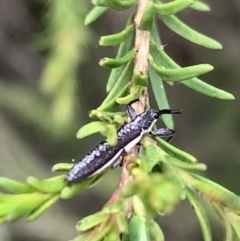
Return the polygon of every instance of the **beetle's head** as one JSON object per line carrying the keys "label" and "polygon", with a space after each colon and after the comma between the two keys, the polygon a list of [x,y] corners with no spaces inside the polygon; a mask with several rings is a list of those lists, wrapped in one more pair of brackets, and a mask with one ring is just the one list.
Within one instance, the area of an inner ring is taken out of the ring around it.
{"label": "beetle's head", "polygon": [[181,110],[174,110],[166,109],[158,111],[154,110],[155,109],[147,108],[142,114],[138,115],[134,121],[137,124],[141,127],[144,133],[149,133],[151,130],[153,126],[160,117],[161,115],[166,114],[181,114]]}
{"label": "beetle's head", "polygon": [[150,131],[157,120],[159,119],[160,115],[159,111],[157,111],[153,109],[147,108],[142,114],[138,115],[136,119],[135,118],[135,123],[139,125],[145,133],[151,132]]}

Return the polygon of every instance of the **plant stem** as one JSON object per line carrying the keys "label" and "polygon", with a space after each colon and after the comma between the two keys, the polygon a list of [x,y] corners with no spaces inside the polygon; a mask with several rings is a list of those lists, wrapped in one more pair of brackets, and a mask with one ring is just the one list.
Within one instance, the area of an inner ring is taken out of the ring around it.
{"label": "plant stem", "polygon": [[[145,75],[147,75],[148,71],[148,60],[149,50],[150,36],[150,32],[148,31],[142,31],[138,29],[139,26],[145,9],[149,1],[150,0],[139,0],[136,15],[134,20],[135,22],[136,33],[135,42],[135,46],[138,50],[136,54],[135,61],[134,71],[135,73],[139,73]],[[146,103],[146,99],[148,95],[147,92],[147,88],[144,88],[143,92],[139,99],[140,99],[140,102],[136,102],[133,106],[133,107],[138,114],[143,112]]]}
{"label": "plant stem", "polygon": [[[149,0],[139,0],[136,15],[134,20],[135,22],[136,33],[135,42],[135,46],[138,50],[135,57],[135,61],[134,72],[143,74],[147,76],[148,70],[148,57],[149,51],[150,35],[150,31],[142,31],[138,29],[145,9]],[[119,199],[119,192],[127,183],[131,181],[132,177],[129,172],[131,161],[135,159],[138,152],[137,148],[133,148],[131,152],[124,156],[123,160],[123,164],[121,176],[118,186],[118,188],[113,194],[107,204],[107,205]],[[143,113],[147,99],[148,93],[145,87],[139,99],[140,101],[135,103],[132,105],[137,114]],[[133,212],[131,199],[128,199],[126,203],[126,214],[127,218],[131,217]],[[130,88],[130,92],[132,91]]]}

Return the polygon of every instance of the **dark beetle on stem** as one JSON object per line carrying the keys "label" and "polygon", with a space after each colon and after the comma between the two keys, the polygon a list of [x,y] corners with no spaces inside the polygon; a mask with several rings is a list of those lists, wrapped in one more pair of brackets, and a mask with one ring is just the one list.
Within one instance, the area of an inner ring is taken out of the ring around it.
{"label": "dark beetle on stem", "polygon": [[118,141],[116,146],[110,146],[107,141],[103,141],[83,158],[78,162],[74,165],[67,175],[66,179],[70,183],[77,182],[82,180],[102,173],[107,169],[111,167],[115,167],[121,164],[123,154],[129,152],[133,147],[139,143],[144,134],[149,134],[153,136],[163,137],[167,137],[169,142],[175,134],[175,131],[167,128],[161,128],[157,130],[152,131],[153,126],[162,114],[181,114],[181,110],[177,110],[165,109],[158,111],[150,108],[146,109],[142,114],[137,115],[131,104],[139,100],[134,100],[128,104],[127,109],[131,121],[120,128],[117,133]]}

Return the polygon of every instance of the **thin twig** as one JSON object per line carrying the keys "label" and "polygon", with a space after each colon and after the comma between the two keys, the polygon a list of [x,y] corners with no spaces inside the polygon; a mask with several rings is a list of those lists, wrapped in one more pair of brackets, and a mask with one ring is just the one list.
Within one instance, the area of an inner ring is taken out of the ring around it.
{"label": "thin twig", "polygon": [[[145,9],[149,0],[139,0],[136,15],[134,20],[135,22],[136,33],[135,42],[135,47],[139,50],[136,54],[135,61],[134,72],[142,74],[147,75],[148,71],[148,57],[149,51],[150,35],[150,31],[142,31],[138,29]],[[107,205],[119,199],[119,192],[132,178],[129,172],[129,163],[136,157],[137,153],[137,149],[133,148],[131,152],[124,156],[121,177],[119,183],[118,188],[113,194],[107,204]],[[139,99],[140,101],[133,104],[133,107],[137,114],[143,113],[146,102],[147,88],[144,89]],[[129,201],[127,211],[127,217],[130,217],[132,214],[132,206],[130,200]]]}
{"label": "thin twig", "polygon": [[[142,31],[138,29],[145,9],[149,1],[150,0],[139,0],[136,15],[134,20],[135,22],[136,33],[135,42],[135,47],[137,47],[138,51],[136,54],[135,61],[134,71],[135,73],[139,73],[145,75],[147,75],[148,71],[148,58],[149,50],[150,36],[150,32],[148,31]],[[148,88],[144,88],[143,92],[139,99],[140,99],[140,102],[136,102],[133,106],[133,107],[138,114],[143,112],[146,103],[147,89]]]}

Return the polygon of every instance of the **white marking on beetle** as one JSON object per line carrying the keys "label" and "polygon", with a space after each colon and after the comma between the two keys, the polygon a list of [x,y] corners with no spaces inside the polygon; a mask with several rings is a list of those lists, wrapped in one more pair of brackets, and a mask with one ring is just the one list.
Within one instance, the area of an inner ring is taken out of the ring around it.
{"label": "white marking on beetle", "polygon": [[135,144],[138,144],[142,138],[142,137],[144,134],[148,134],[151,130],[154,124],[156,123],[157,119],[153,121],[150,127],[146,130],[142,130],[142,131],[141,135],[136,138],[129,143],[124,147],[124,149],[127,153],[135,146],[137,145]]}
{"label": "white marking on beetle", "polygon": [[91,177],[97,174],[99,174],[103,172],[104,170],[113,165],[113,164],[121,155],[123,151],[123,149],[120,149],[115,155],[115,156],[106,163],[100,168],[93,173],[94,174],[89,175],[89,177]]}
{"label": "white marking on beetle", "polygon": [[135,146],[136,146],[137,143],[139,143],[142,137],[142,134],[136,138],[129,143],[124,147],[125,152],[129,153],[131,149]]}

